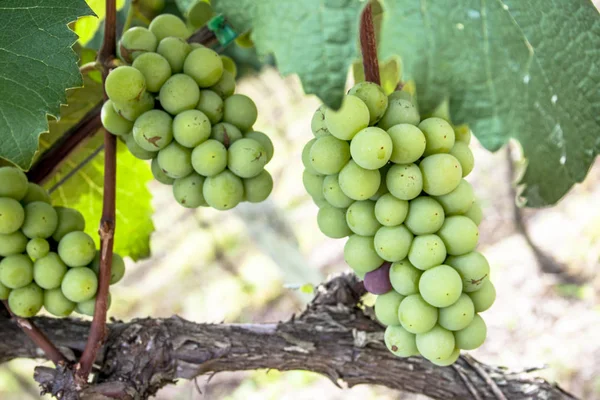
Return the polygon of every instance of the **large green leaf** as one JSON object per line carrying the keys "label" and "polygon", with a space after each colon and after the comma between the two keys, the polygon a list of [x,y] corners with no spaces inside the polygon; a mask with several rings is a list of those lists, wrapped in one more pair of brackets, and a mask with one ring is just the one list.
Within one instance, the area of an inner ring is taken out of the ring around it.
{"label": "large green leaf", "polygon": [[299,75],[306,93],[316,94],[331,107],[338,107],[344,94],[344,89],[349,67],[357,56],[357,38],[359,14],[365,2],[357,0],[265,0],[261,1],[247,0],[219,0],[213,2],[217,11],[224,14],[240,33],[252,28],[252,38],[259,54],[265,55],[273,52],[280,72],[285,75],[295,73]]}
{"label": "large green leaf", "polygon": [[66,101],[65,88],[81,86],[81,76],[78,71],[76,55],[71,47],[78,37],[66,25],[81,16],[92,14],[84,0],[3,0],[0,4],[0,66],[0,133],[0,156],[16,164],[24,169],[28,169],[38,148],[38,139],[40,134],[48,130],[47,115],[58,116],[60,104]]}
{"label": "large green leaf", "polygon": [[386,0],[381,49],[383,57],[397,54],[402,57],[405,75],[416,80],[420,107],[426,112],[432,110],[444,97],[449,96],[452,117],[457,123],[468,122],[483,145],[494,152],[512,137],[521,141],[529,165],[522,181],[528,206],[539,207],[556,203],[575,183],[583,180],[600,147],[600,17],[590,0],[460,0],[456,1],[438,0]]}

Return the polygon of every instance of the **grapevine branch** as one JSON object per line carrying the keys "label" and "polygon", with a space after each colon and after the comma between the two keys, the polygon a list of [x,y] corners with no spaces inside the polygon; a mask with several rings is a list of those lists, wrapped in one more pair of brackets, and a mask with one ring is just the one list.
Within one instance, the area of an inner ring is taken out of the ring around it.
{"label": "grapevine branch", "polygon": [[[100,240],[100,264],[98,290],[96,298],[93,320],[91,324],[87,342],[77,369],[77,376],[86,380],[91,371],[99,349],[106,338],[106,323],[108,295],[111,273],[115,226],[116,180],[116,137],[104,129],[104,174],[103,207],[99,230]],[[106,10],[104,38],[102,46],[98,53],[98,62],[103,65],[102,72],[104,84],[108,75],[110,66],[115,58],[116,50],[116,0],[106,0]],[[104,101],[109,99],[104,88]]]}
{"label": "grapevine branch", "polygon": [[380,85],[380,77],[377,50],[376,38],[372,15],[372,7],[370,1],[365,7],[361,15],[360,24],[360,43],[363,60],[363,64],[366,81],[375,83]]}
{"label": "grapevine branch", "polygon": [[[315,371],[322,374],[338,385],[378,384],[402,391],[423,394],[434,399],[467,399],[497,400],[503,398],[517,400],[535,399],[568,400],[575,398],[557,386],[527,373],[511,371],[501,367],[493,367],[462,356],[453,367],[437,367],[421,357],[399,358],[390,353],[383,342],[383,327],[368,316],[373,313],[357,306],[366,291],[354,274],[345,274],[334,278],[317,289],[317,295],[305,311],[284,322],[253,324],[198,324],[175,317],[164,319],[140,319],[125,323],[117,322],[110,324],[108,338],[98,354],[97,362],[101,366],[93,385],[73,386],[73,372],[65,368],[37,367],[35,377],[50,394],[62,393],[62,399],[148,399],[162,387],[180,379],[190,379],[223,371],[266,369]],[[89,327],[89,322],[72,319],[35,318],[37,322],[59,346],[77,355],[85,345],[83,338]],[[4,323],[0,315],[0,356],[0,363],[18,357],[38,358],[40,354],[14,324]]]}

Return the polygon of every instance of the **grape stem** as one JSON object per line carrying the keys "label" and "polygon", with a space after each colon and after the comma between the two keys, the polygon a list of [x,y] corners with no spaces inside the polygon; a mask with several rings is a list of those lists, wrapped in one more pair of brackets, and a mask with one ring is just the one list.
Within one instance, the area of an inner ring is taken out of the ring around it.
{"label": "grape stem", "polygon": [[59,363],[67,363],[66,359],[60,351],[37,326],[30,320],[16,316],[10,309],[7,301],[3,300],[2,302],[10,314],[11,317],[21,329],[46,355],[55,365],[59,365]]}
{"label": "grape stem", "polygon": [[380,85],[380,77],[377,53],[377,47],[375,31],[373,23],[371,2],[369,2],[365,7],[361,15],[360,24],[360,43],[363,60],[363,64],[366,81],[372,82]]}
{"label": "grape stem", "polygon": [[[86,381],[96,359],[98,351],[107,336],[106,325],[107,305],[112,263],[115,225],[116,181],[116,152],[117,138],[104,129],[104,175],[103,208],[99,229],[100,243],[100,262],[98,292],[97,292],[93,319],[85,348],[75,371],[79,377]],[[102,72],[103,83],[105,82],[112,64],[116,56],[116,0],[106,0],[106,9],[104,39],[102,46],[98,53],[98,62],[103,65]],[[109,99],[104,89],[104,101]]]}

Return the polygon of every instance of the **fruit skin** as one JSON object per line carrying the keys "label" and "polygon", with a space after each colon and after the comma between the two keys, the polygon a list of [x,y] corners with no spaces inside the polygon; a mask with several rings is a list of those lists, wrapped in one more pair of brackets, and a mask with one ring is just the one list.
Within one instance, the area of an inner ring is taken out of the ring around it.
{"label": "fruit skin", "polygon": [[0,186],[0,198],[5,197],[11,198],[18,201],[23,199],[27,193],[28,185],[28,179],[24,172],[15,167],[6,166],[4,167],[0,167],[0,182],[3,182]]}
{"label": "fruit skin", "polygon": [[135,68],[139,70],[144,75],[146,82],[146,89],[150,92],[158,93],[162,86],[171,75],[172,73],[171,66],[165,57],[157,53],[144,53],[136,58],[132,65]]}
{"label": "fruit skin", "polygon": [[438,309],[429,304],[418,294],[414,294],[406,297],[400,304],[398,311],[398,317],[401,324],[409,333],[423,333],[432,329],[436,324],[438,317]]}
{"label": "fruit skin", "polygon": [[17,289],[12,290],[8,298],[8,305],[12,312],[18,316],[24,318],[29,318],[35,316],[41,309],[43,305],[43,290],[33,282],[28,285]]}
{"label": "fruit skin", "polygon": [[347,164],[350,159],[350,147],[346,141],[342,141],[330,135],[319,138],[311,145],[309,156],[310,160],[310,164],[317,173],[325,175],[330,175],[339,173],[343,167]]}
{"label": "fruit skin", "polygon": [[105,89],[109,98],[116,103],[124,103],[140,98],[145,91],[146,87],[145,79],[142,73],[133,67],[127,66],[120,66],[109,73],[105,83]]}
{"label": "fruit skin", "polygon": [[170,14],[161,14],[154,18],[150,24],[148,29],[153,33],[159,42],[165,38],[171,36],[186,39],[191,35],[185,24],[181,19],[174,15]]}
{"label": "fruit skin", "polygon": [[392,140],[386,131],[376,127],[367,127],[356,134],[352,140],[350,150],[353,160],[360,166],[367,169],[379,169],[386,165],[389,160],[392,153],[392,149],[393,145]]}
{"label": "fruit skin", "polygon": [[221,77],[224,69],[222,60],[216,52],[207,48],[198,48],[191,51],[185,60],[183,67],[184,73],[194,79],[198,86],[205,88],[215,85]]}
{"label": "fruit skin", "polygon": [[113,102],[111,100],[107,100],[104,104],[101,111],[101,120],[103,125],[106,130],[115,135],[124,135],[130,132],[133,127],[133,123],[119,115],[113,106]]}
{"label": "fruit skin", "polygon": [[85,233],[80,231],[75,231],[67,234],[60,240],[58,247],[58,254],[65,264],[70,267],[82,267],[88,265],[94,258],[96,254],[96,248],[93,239]]}
{"label": "fruit skin", "polygon": [[274,154],[274,147],[272,142],[270,138],[265,134],[261,132],[257,131],[251,131],[244,134],[244,137],[255,140],[261,144],[264,148],[267,154],[267,163],[271,160]]}
{"label": "fruit skin", "polygon": [[377,84],[370,82],[360,82],[353,87],[348,93],[357,97],[363,101],[368,108],[370,117],[369,121],[369,125],[374,125],[381,119],[388,107],[388,98],[382,88]]}
{"label": "fruit skin", "polygon": [[176,179],[182,178],[190,174],[193,170],[193,168],[191,160],[192,150],[182,146],[176,142],[172,142],[166,147],[159,151],[157,158],[158,166],[164,171],[167,176]]}
{"label": "fruit skin", "polygon": [[267,153],[263,146],[258,142],[252,139],[242,138],[233,143],[228,150],[228,167],[231,172],[242,178],[251,178],[260,174],[263,170],[267,162]]}
{"label": "fruit skin", "polygon": [[386,293],[378,296],[374,307],[377,320],[382,324],[388,326],[394,326],[399,325],[398,314],[398,308],[405,297],[393,291],[390,291]]}
{"label": "fruit skin", "polygon": [[195,109],[201,110],[208,118],[213,125],[218,123],[222,119],[223,115],[223,101],[220,96],[216,93],[210,90],[201,90],[200,95],[200,99]]}
{"label": "fruit skin", "polygon": [[417,197],[421,192],[423,188],[423,179],[421,171],[415,164],[396,164],[389,169],[386,175],[386,184],[390,193],[397,198],[403,200],[411,200]]}
{"label": "fruit skin", "polygon": [[355,272],[364,274],[379,268],[384,261],[376,252],[374,246],[374,237],[367,237],[354,234],[349,237],[344,247],[344,258],[346,262]]}
{"label": "fruit skin", "polygon": [[256,121],[258,113],[255,103],[247,96],[240,94],[235,94],[224,100],[223,107],[223,121],[230,123],[235,126],[243,132],[247,132]]}
{"label": "fruit skin", "polygon": [[400,326],[387,326],[384,336],[384,340],[387,347],[393,354],[399,357],[408,357],[420,354],[416,345],[416,335],[409,332]]}
{"label": "fruit skin", "polygon": [[51,314],[57,317],[66,317],[70,315],[76,307],[76,303],[72,302],[65,297],[60,288],[48,290],[44,290],[44,308]]}
{"label": "fruit skin", "polygon": [[43,202],[33,202],[25,205],[25,218],[21,229],[26,236],[32,239],[37,238],[48,238],[54,233],[58,225],[58,216],[54,208],[50,204]]}
{"label": "fruit skin", "polygon": [[346,237],[352,234],[352,232],[348,226],[346,219],[344,210],[330,206],[324,206],[319,209],[317,216],[317,221],[320,231],[325,235],[331,238],[341,238]]}
{"label": "fruit skin", "polygon": [[164,110],[173,115],[179,114],[183,111],[193,109],[197,106],[200,99],[200,90],[191,77],[185,74],[175,74],[166,81],[161,88],[159,94],[160,103]]}
{"label": "fruit skin", "polygon": [[26,255],[20,254],[9,256],[0,261],[0,281],[4,287],[12,289],[17,289],[25,286],[31,283],[33,279],[33,263]]}
{"label": "fruit skin", "polygon": [[219,210],[228,210],[235,207],[243,200],[244,191],[243,180],[228,170],[226,170],[216,175],[207,178],[203,187],[203,194],[206,201],[210,206]]}
{"label": "fruit skin", "polygon": [[56,206],[55,211],[57,212],[58,220],[57,228],[52,236],[52,239],[57,242],[58,242],[67,234],[74,231],[85,231],[85,221],[83,215],[77,210],[70,208]]}
{"label": "fruit skin", "polygon": [[45,202],[46,203],[51,204],[50,196],[46,190],[41,186],[31,182],[29,182],[27,192],[25,196],[20,202],[23,205],[37,201]]}
{"label": "fruit skin", "polygon": [[161,40],[157,48],[157,53],[166,59],[170,67],[170,71],[175,74],[182,72],[183,68],[184,62],[188,54],[192,51],[192,47],[183,39],[175,37],[167,37]]}
{"label": "fruit skin", "polygon": [[456,344],[454,336],[451,332],[437,325],[429,331],[424,333],[417,334],[416,339],[416,344],[419,351],[423,356],[429,360],[444,360],[449,358],[455,350],[455,344]]}
{"label": "fruit skin", "polygon": [[[122,257],[118,253],[113,253],[111,265],[111,274],[110,285],[118,283],[123,277],[125,273],[125,263]],[[97,253],[92,263],[88,266],[96,273],[94,274],[99,275],[100,267],[100,252]]]}
{"label": "fruit skin", "polygon": [[125,61],[129,62],[148,52],[154,52],[157,47],[158,41],[155,35],[148,29],[141,27],[132,27],[123,33],[120,41],[119,52],[121,56]]}
{"label": "fruit skin", "polygon": [[23,253],[26,249],[28,238],[19,230],[18,230],[10,234],[0,234],[0,257],[6,257],[12,255]]}
{"label": "fruit skin", "polygon": [[354,200],[366,200],[376,194],[380,186],[381,180],[381,175],[379,170],[368,170],[359,166],[351,159],[342,169],[338,176],[340,187],[345,195]]}
{"label": "fruit skin", "polygon": [[61,285],[61,289],[66,298],[71,301],[77,303],[88,300],[94,297],[96,294],[98,286],[98,279],[94,271],[88,268],[83,267],[79,268],[72,268],[68,270],[64,277]]}
{"label": "fruit skin", "polygon": [[496,298],[496,290],[490,279],[487,279],[483,284],[479,290],[473,292],[467,293],[471,299],[474,305],[475,312],[479,313],[488,310],[493,304]]}
{"label": "fruit skin", "polygon": [[457,301],[448,307],[440,308],[439,313],[439,319],[438,321],[439,325],[448,330],[455,331],[463,329],[469,325],[473,319],[475,314],[475,308],[472,300],[467,294],[462,293]]}
{"label": "fruit skin", "polygon": [[488,261],[481,253],[475,251],[459,256],[451,256],[444,262],[457,270],[463,281],[463,290],[467,293],[475,292],[480,289],[487,280],[489,280],[490,268]]}
{"label": "fruit skin", "polygon": [[392,152],[390,158],[391,161],[397,164],[408,164],[413,163],[419,159],[423,154],[425,150],[426,144],[425,136],[419,128],[410,124],[398,124],[390,127],[387,131],[392,140],[393,146]]}
{"label": "fruit skin", "polygon": [[423,120],[418,126],[425,136],[426,140],[426,148],[424,154],[424,156],[440,153],[449,153],[453,146],[454,146],[455,140],[454,130],[450,124],[442,118],[433,117]]}
{"label": "fruit skin", "polygon": [[393,126],[399,124],[419,125],[420,117],[416,106],[411,101],[399,98],[394,98],[389,100],[388,107],[385,113],[377,125],[379,127],[385,130],[389,129]]}
{"label": "fruit skin", "polygon": [[271,175],[268,171],[264,170],[260,174],[252,178],[243,179],[244,190],[245,200],[251,203],[258,203],[266,200],[272,191],[273,187],[273,180]]}
{"label": "fruit skin", "polygon": [[0,198],[0,234],[12,234],[20,229],[25,219],[25,211],[19,202],[12,198],[4,197],[6,198]]}
{"label": "fruit skin", "polygon": [[194,170],[199,174],[207,177],[214,176],[224,171],[227,166],[227,158],[228,154],[227,150],[223,144],[217,140],[209,139],[195,148],[192,152],[191,157],[191,162]]}
{"label": "fruit skin", "polygon": [[344,97],[340,110],[334,110],[327,108],[325,111],[325,125],[330,134],[339,139],[344,140],[350,140],[361,130],[368,127],[370,118],[369,110],[367,106],[362,100],[352,95],[348,95]]}
{"label": "fruit skin", "polygon": [[184,207],[189,208],[196,208],[202,206],[206,206],[207,204],[202,193],[205,180],[206,177],[193,173],[185,177],[175,180],[173,187],[173,195],[177,202]]}
{"label": "fruit skin", "polygon": [[464,329],[454,332],[454,336],[456,341],[456,347],[466,350],[472,350],[481,346],[485,340],[487,333],[487,327],[482,317],[477,314],[475,314],[472,322]]}
{"label": "fruit skin", "polygon": [[182,145],[189,148],[194,148],[208,139],[211,133],[211,125],[207,116],[199,110],[194,109],[185,111],[177,115],[173,121],[173,135],[175,140]]}
{"label": "fruit skin", "polygon": [[423,190],[428,194],[432,196],[441,196],[449,193],[457,188],[462,178],[462,169],[458,160],[450,154],[434,154],[423,159],[419,165],[423,179]]}
{"label": "fruit skin", "polygon": [[63,278],[67,271],[67,267],[57,254],[52,252],[47,255],[35,261],[33,268],[33,278],[37,285],[45,289],[52,289],[60,287]]}

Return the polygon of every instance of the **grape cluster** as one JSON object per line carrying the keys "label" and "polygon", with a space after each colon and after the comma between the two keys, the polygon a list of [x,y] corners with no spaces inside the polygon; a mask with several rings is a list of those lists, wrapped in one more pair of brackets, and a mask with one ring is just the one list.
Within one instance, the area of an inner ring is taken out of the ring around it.
{"label": "grape cluster", "polygon": [[315,137],[304,148],[302,158],[305,169],[303,176],[305,188],[319,207],[317,220],[320,230],[331,238],[349,237],[344,248],[344,260],[364,281],[367,290],[378,295],[375,305],[376,317],[386,326],[385,341],[390,351],[397,356],[406,357],[420,354],[435,364],[445,366],[455,362],[461,349],[469,350],[479,347],[486,337],[486,325],[478,313],[490,308],[495,299],[495,288],[489,279],[490,267],[484,256],[475,250],[478,240],[478,226],[482,218],[481,208],[476,200],[472,186],[464,179],[473,169],[474,159],[469,147],[471,132],[466,126],[453,127],[447,120],[437,117],[422,118],[409,92],[397,91],[387,96],[379,85],[363,81],[352,88],[338,111],[321,106],[314,115],[311,128]]}
{"label": "grape cluster", "polygon": [[[0,167],[0,300],[7,300],[10,308],[14,314],[26,318],[33,317],[44,307],[49,313],[59,317],[66,317],[74,311],[86,315],[93,315],[98,284],[99,258],[93,239],[84,232],[85,222],[81,213],[71,208],[51,206],[50,195],[39,185],[29,182],[22,171],[13,167]],[[119,254],[113,254],[111,284],[117,283],[125,274],[125,264]]]}
{"label": "grape cluster", "polygon": [[174,197],[182,206],[190,208],[209,206],[219,210],[231,209],[243,201],[262,202],[269,196],[273,187],[272,177],[264,168],[273,156],[273,144],[268,136],[252,129],[257,117],[257,107],[249,97],[235,93],[236,66],[232,60],[196,43],[189,44],[186,40],[190,33],[184,22],[174,15],[164,14],[155,18],[148,28],[134,27],[124,33],[120,43],[120,54],[126,60],[132,60],[131,66],[121,66],[113,70],[106,79],[105,86],[109,99],[103,106],[101,116],[104,127],[113,134],[120,136],[135,157],[151,161],[151,169],[155,179],[164,184],[172,185]]}

